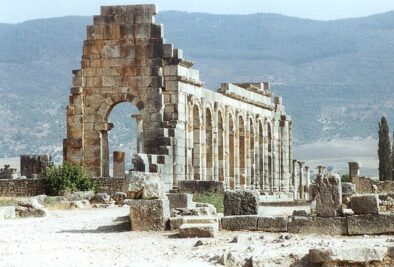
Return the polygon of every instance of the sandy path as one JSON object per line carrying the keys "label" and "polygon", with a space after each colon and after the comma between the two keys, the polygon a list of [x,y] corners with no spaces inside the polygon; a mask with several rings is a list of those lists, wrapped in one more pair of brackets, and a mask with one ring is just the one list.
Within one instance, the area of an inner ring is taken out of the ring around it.
{"label": "sandy path", "polygon": [[[234,253],[242,258],[254,257],[262,260],[270,266],[288,266],[293,259],[303,257],[311,247],[345,246],[353,246],[364,244],[371,246],[383,246],[394,245],[388,236],[368,237],[355,237],[339,238],[323,236],[300,236],[294,235],[287,239],[280,238],[280,234],[276,234],[257,232],[220,232],[217,239],[201,239],[205,245],[198,247],[193,247],[198,239],[180,239],[173,236],[174,232],[153,233],[129,232],[129,223],[123,219],[128,215],[128,208],[113,208],[109,209],[96,209],[69,211],[52,211],[48,217],[37,219],[25,219],[0,221],[0,267],[17,266],[130,266],[136,267],[171,266],[214,266],[208,259],[222,255],[225,251]],[[234,244],[229,242],[236,236],[240,236],[240,242]]]}

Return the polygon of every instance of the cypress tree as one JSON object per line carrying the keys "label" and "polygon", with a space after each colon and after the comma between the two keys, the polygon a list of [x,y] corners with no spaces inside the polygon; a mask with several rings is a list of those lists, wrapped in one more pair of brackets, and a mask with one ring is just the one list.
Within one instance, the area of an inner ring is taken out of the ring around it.
{"label": "cypress tree", "polygon": [[393,132],[392,144],[392,148],[391,152],[392,152],[391,156],[392,164],[392,180],[394,180],[394,130]]}
{"label": "cypress tree", "polygon": [[386,118],[382,116],[380,124],[379,122],[379,142],[378,146],[379,168],[379,180],[383,181],[386,180],[391,180],[392,178],[392,160],[390,140],[389,133],[389,129]]}

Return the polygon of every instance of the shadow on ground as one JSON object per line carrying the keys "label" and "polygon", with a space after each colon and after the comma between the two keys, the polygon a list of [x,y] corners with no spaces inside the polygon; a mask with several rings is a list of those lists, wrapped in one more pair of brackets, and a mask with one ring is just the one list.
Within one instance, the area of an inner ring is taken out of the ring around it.
{"label": "shadow on ground", "polygon": [[96,229],[84,229],[68,230],[64,230],[57,232],[60,233],[114,233],[130,231],[130,220],[129,216],[121,216],[123,217],[119,217],[114,220],[113,221],[114,224],[102,226],[100,226]]}

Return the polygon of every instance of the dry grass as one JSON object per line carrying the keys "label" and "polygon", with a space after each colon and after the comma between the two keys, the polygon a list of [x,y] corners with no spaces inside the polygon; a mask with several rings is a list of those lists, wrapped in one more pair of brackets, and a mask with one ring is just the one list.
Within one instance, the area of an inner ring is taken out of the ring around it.
{"label": "dry grass", "polygon": [[18,202],[24,198],[7,197],[0,197],[0,206],[17,206]]}
{"label": "dry grass", "polygon": [[44,202],[44,206],[49,210],[70,210],[70,203],[66,201],[62,201],[56,200],[52,198],[46,198]]}
{"label": "dry grass", "polygon": [[[51,198],[46,198],[44,202],[44,207],[49,210],[69,210],[70,208],[70,203],[65,201],[61,201]],[[18,206],[18,202],[27,198],[21,197],[0,197],[0,206]]]}

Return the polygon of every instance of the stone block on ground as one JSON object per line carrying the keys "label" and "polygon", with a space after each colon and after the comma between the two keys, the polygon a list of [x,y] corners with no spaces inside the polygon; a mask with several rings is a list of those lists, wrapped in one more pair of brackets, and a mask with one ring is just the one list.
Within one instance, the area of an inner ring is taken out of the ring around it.
{"label": "stone block on ground", "polygon": [[130,201],[130,211],[131,231],[161,231],[166,230],[170,216],[169,203],[168,199],[164,198],[163,199],[143,200],[134,200]]}
{"label": "stone block on ground", "polygon": [[341,183],[342,189],[342,195],[346,195],[347,196],[352,195],[356,193],[356,185],[352,183],[348,182],[343,182]]}
{"label": "stone block on ground", "polygon": [[66,199],[70,201],[76,201],[89,200],[95,196],[95,195],[94,191],[80,191],[71,193],[65,195]]}
{"label": "stone block on ground", "polygon": [[308,214],[306,210],[294,210],[293,212],[293,216],[308,216]]}
{"label": "stone block on ground", "polygon": [[222,218],[221,219],[221,225],[222,229],[232,231],[236,231],[249,230],[253,231],[257,230],[258,223],[259,217],[258,215],[241,215],[237,216],[226,216]]}
{"label": "stone block on ground", "polygon": [[214,224],[218,226],[219,226],[219,218],[214,216],[185,216],[181,217],[176,217],[170,218],[170,226],[171,230],[175,230],[179,229],[181,225],[186,224]]}
{"label": "stone block on ground", "polygon": [[169,193],[168,192],[167,197],[169,200],[170,206],[170,210],[177,208],[183,208],[192,209],[196,207],[196,205],[193,201],[193,196],[192,194],[184,193]]}
{"label": "stone block on ground", "polygon": [[183,224],[179,229],[179,233],[180,237],[185,238],[191,237],[207,238],[214,237],[217,235],[218,231],[218,226],[214,224],[207,224],[203,223],[205,224]]}
{"label": "stone block on ground", "polygon": [[342,188],[340,179],[339,175],[332,174],[330,175],[318,175],[316,182],[315,194],[316,206],[316,215],[320,217],[335,217],[341,215],[342,203]]}
{"label": "stone block on ground", "polygon": [[0,207],[0,220],[7,219],[14,219],[16,216],[15,210],[15,206],[4,206]]}
{"label": "stone block on ground", "polygon": [[348,230],[347,227],[347,222],[345,217],[332,217],[328,218],[314,217],[305,217],[293,216],[289,217],[288,226],[288,233],[305,234],[313,234],[336,235],[347,235]]}
{"label": "stone block on ground", "polygon": [[111,200],[111,197],[106,193],[97,193],[97,194],[93,196],[90,200],[91,203],[94,204],[109,204]]}
{"label": "stone block on ground", "polygon": [[274,232],[287,232],[287,224],[288,220],[287,216],[260,216],[258,219],[257,230],[261,231]]}
{"label": "stone block on ground", "polygon": [[366,214],[364,215],[356,215],[347,217],[348,231],[349,235],[380,234],[394,234],[394,214]]}
{"label": "stone block on ground", "polygon": [[362,195],[352,196],[350,202],[351,209],[353,210],[355,214],[378,214],[379,212],[379,202],[378,195],[374,194],[375,195]]}
{"label": "stone block on ground", "polygon": [[259,195],[256,191],[238,190],[227,190],[224,194],[223,204],[224,204],[224,216],[239,215],[253,215],[258,214],[259,200]]}
{"label": "stone block on ground", "polygon": [[164,183],[159,175],[155,173],[151,173],[141,172],[132,171],[127,177],[127,182],[126,182],[122,191],[127,192],[127,199],[162,199],[165,195],[165,188]]}
{"label": "stone block on ground", "polygon": [[47,215],[48,211],[44,208],[37,208],[21,206],[16,206],[15,209],[16,216],[21,218],[34,217],[44,217]]}
{"label": "stone block on ground", "polygon": [[118,205],[123,205],[125,200],[127,197],[126,193],[120,192],[116,192],[114,196],[115,203]]}
{"label": "stone block on ground", "polygon": [[341,247],[324,248],[314,249],[310,249],[309,254],[309,261],[314,264],[324,264],[318,266],[356,266],[356,264],[365,264],[371,262],[381,262],[385,257],[387,252],[387,248],[383,247],[366,247],[359,245],[361,246],[345,247],[341,246]]}
{"label": "stone block on ground", "polygon": [[169,219],[170,223],[170,230],[178,230],[183,223],[183,217],[173,217]]}

